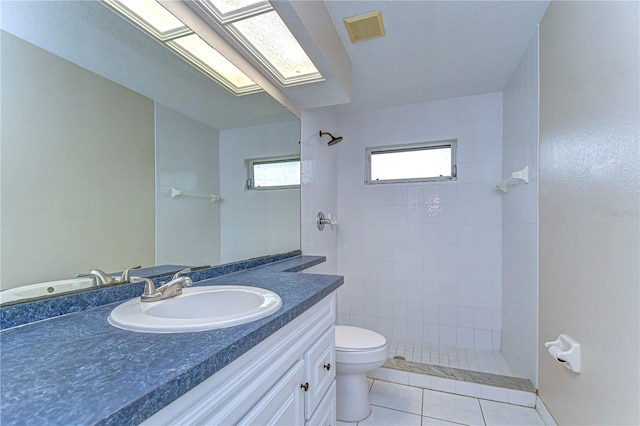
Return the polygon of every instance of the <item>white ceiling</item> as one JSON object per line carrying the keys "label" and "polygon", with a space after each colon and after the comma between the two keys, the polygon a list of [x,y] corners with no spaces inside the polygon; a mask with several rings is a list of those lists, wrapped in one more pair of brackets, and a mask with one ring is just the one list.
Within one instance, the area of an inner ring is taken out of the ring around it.
{"label": "white ceiling", "polygon": [[[274,6],[326,78],[325,82],[284,88],[280,91],[302,109],[333,105],[340,111],[378,108],[503,90],[548,6],[549,1],[450,1],[404,0],[371,1],[367,0],[271,0]],[[2,6],[2,28],[76,63],[76,56],[86,53],[91,57],[84,66],[215,128],[221,129],[291,119],[287,111],[265,94],[235,98],[96,2],[3,1]],[[382,11],[387,36],[355,44],[350,41],[342,19],[377,9]],[[122,63],[139,65],[140,73],[133,73]],[[51,45],[59,40],[65,47],[64,52]],[[57,30],[55,38],[45,30]],[[196,82],[203,83],[194,90]]]}
{"label": "white ceiling", "polygon": [[[325,5],[335,28],[352,62],[352,102],[338,107],[345,109],[368,109],[428,101],[502,90],[508,82],[548,6],[548,1],[369,1],[325,0]],[[354,44],[350,41],[343,22],[343,18],[381,9],[387,36]]]}

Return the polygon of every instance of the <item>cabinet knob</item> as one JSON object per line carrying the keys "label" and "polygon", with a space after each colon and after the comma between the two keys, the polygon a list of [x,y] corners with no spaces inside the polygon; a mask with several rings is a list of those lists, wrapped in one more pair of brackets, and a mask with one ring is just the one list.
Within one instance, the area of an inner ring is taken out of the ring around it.
{"label": "cabinet knob", "polygon": [[331,367],[330,363],[328,363],[324,365],[324,368],[328,371],[329,371]]}
{"label": "cabinet knob", "polygon": [[305,392],[307,392],[309,388],[309,383],[307,382],[305,383],[300,385],[301,388],[304,389]]}

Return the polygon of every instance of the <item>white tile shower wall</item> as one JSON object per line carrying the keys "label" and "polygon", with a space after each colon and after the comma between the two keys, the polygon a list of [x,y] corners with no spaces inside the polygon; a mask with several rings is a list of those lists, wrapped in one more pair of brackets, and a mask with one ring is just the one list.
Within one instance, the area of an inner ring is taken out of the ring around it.
{"label": "white tile shower wall", "polygon": [[[338,147],[346,141],[332,147],[327,146],[328,137],[319,138],[319,130],[327,131],[339,136],[336,126],[337,121],[330,108],[319,108],[321,109],[305,110],[302,113],[301,136],[302,134],[301,158],[302,162],[301,225],[302,238],[301,245],[304,254],[327,256],[327,261],[306,271],[320,273],[335,274],[337,262],[337,237],[341,224],[334,230],[327,226],[323,231],[319,231],[316,225],[316,215],[320,212],[337,214],[337,181],[338,177],[336,152]],[[338,303],[338,311],[343,307]]]}
{"label": "white tile shower wall", "polygon": [[[338,157],[338,273],[345,275],[345,284],[339,291],[339,323],[373,328],[389,338],[479,349],[501,350],[501,197],[495,187],[502,174],[502,92],[340,115],[334,130],[345,140],[334,147]],[[457,139],[458,178],[455,182],[364,185],[365,151],[367,147],[442,140]]]}
{"label": "white tile shower wall", "polygon": [[537,202],[538,188],[538,37],[537,32],[532,38],[515,72],[503,93],[503,143],[503,177],[510,176],[512,172],[528,166],[530,171],[528,184],[516,183],[502,196],[502,292],[503,296],[502,319],[502,353],[516,376],[528,378],[537,386],[538,256]]}
{"label": "white tile shower wall", "polygon": [[218,170],[218,131],[200,123],[156,102],[156,264],[219,264],[220,209],[219,204],[213,204],[201,199],[185,197],[172,199],[170,195],[171,186],[185,192],[208,194],[220,192],[220,184]]}
{"label": "white tile shower wall", "polygon": [[247,177],[245,160],[250,159],[291,155],[298,155],[300,151],[300,122],[296,119],[291,121],[220,131],[220,157],[221,201],[221,263],[227,263],[244,259],[300,249],[300,188],[292,189],[249,191],[245,190]]}

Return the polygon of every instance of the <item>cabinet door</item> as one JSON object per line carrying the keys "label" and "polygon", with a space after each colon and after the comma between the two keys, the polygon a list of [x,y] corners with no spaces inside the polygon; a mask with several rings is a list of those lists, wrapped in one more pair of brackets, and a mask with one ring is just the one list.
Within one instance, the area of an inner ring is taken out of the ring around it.
{"label": "cabinet door", "polygon": [[304,367],[303,360],[299,360],[271,389],[238,424],[241,425],[304,425],[304,400],[303,395],[306,391],[300,386],[304,383]]}
{"label": "cabinet door", "polygon": [[306,380],[309,384],[309,390],[305,393],[306,419],[310,418],[334,380],[335,376],[335,355],[334,326],[332,325],[305,353],[304,357],[305,365]]}
{"label": "cabinet door", "polygon": [[336,425],[336,398],[335,391],[336,387],[334,380],[322,400],[319,404],[315,412],[305,425],[307,426],[332,426]]}

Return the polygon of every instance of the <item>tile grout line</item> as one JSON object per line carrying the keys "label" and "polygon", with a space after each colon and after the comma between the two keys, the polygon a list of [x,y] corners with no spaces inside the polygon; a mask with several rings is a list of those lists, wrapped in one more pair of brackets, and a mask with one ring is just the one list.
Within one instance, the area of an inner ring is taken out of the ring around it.
{"label": "tile grout line", "polygon": [[484,425],[486,426],[487,424],[486,420],[482,406],[482,405],[479,398],[477,399],[480,409],[480,410],[483,420]]}

